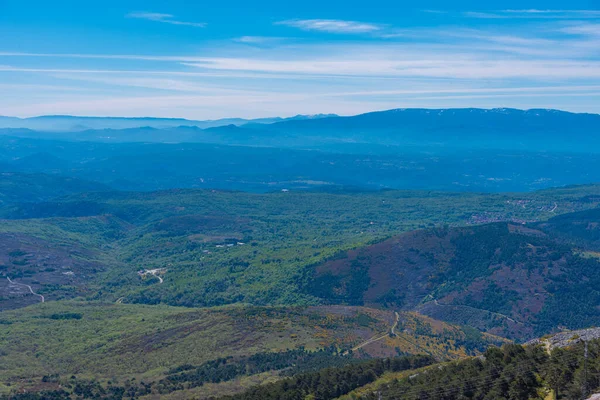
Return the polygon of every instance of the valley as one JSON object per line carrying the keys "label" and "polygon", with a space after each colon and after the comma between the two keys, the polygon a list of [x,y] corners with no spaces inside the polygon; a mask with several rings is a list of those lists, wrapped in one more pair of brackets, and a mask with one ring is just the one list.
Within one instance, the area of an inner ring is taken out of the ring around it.
{"label": "valley", "polygon": [[[429,143],[401,147],[412,136],[384,128],[401,122],[406,129],[428,117],[418,113],[393,112],[355,117],[325,117],[199,128],[153,127],[125,128],[128,140],[99,140],[88,130],[74,130],[63,136],[56,129],[43,138],[21,131],[0,138],[0,399],[235,399],[276,398],[365,399],[377,392],[384,398],[408,398],[418,391],[434,397],[423,380],[437,368],[432,380],[434,387],[467,370],[476,380],[490,372],[512,379],[512,356],[539,378],[522,383],[526,391],[554,390],[545,369],[550,361],[537,348],[579,352],[580,334],[592,343],[600,319],[600,213],[600,187],[596,183],[596,155],[572,148],[550,149],[487,148],[481,143],[465,148]],[[500,123],[526,118],[535,136],[548,122],[571,118],[594,125],[594,117],[546,113],[543,117],[498,110],[480,117]],[[395,119],[372,131],[398,143],[361,143],[360,120]],[[190,135],[217,135],[212,138],[166,144],[160,136],[184,129]],[[432,133],[463,115],[459,111],[449,116],[434,114]],[[321,142],[305,128],[319,125],[329,136]],[[316,139],[310,146],[295,146],[298,136]],[[570,379],[580,375],[580,364],[569,364]],[[504,389],[492,382],[492,395]],[[458,130],[476,131],[478,123]],[[431,133],[430,140],[447,140]],[[278,131],[278,143],[269,142]]]}
{"label": "valley", "polygon": [[282,1],[0,0],[0,135],[0,400],[600,400],[600,0],[378,1]]}
{"label": "valley", "polygon": [[[0,226],[2,238],[0,341],[2,366],[0,392],[58,390],[74,375],[73,386],[103,391],[124,383],[140,397],[160,395],[175,399],[239,393],[257,384],[328,366],[352,365],[365,359],[423,354],[435,360],[462,359],[482,353],[491,345],[524,341],[565,328],[576,329],[597,325],[598,258],[582,256],[597,249],[596,208],[600,200],[600,187],[587,185],[524,193],[489,194],[401,191],[333,193],[313,192],[281,192],[258,194],[212,190],[175,190],[155,192],[80,192],[39,202],[6,204]],[[202,372],[216,361],[226,366],[226,378]],[[177,378],[168,371],[179,366],[199,371],[192,374],[176,372]],[[300,362],[294,372],[284,367]]]}
{"label": "valley", "polygon": [[[223,191],[184,190],[144,193],[101,192],[73,195],[49,202],[31,203],[8,207],[0,224],[0,233],[3,237],[3,274],[30,286],[49,299],[81,297],[109,301],[121,298],[124,303],[164,304],[186,306],[212,306],[242,302],[260,305],[315,305],[331,296],[313,286],[321,281],[312,279],[311,272],[328,259],[339,259],[345,252],[371,245],[384,249],[392,243],[390,237],[405,232],[443,225],[466,226],[485,218],[516,223],[550,218],[557,213],[552,208],[555,202],[562,212],[584,210],[597,205],[600,200],[595,185],[521,194],[488,195],[409,191],[367,192],[350,194],[296,193],[249,194]],[[157,285],[157,280],[139,278],[138,270],[169,270],[162,278],[165,283]],[[349,293],[335,300],[354,305],[364,304],[361,293]],[[430,292],[418,291],[405,294],[414,306]],[[369,296],[383,296],[389,289],[373,287]],[[411,268],[415,279],[425,279],[417,269]],[[450,253],[437,252],[436,258],[451,257]],[[10,296],[2,298],[9,308]],[[409,235],[431,235],[417,232]],[[424,246],[440,246],[434,242]]]}

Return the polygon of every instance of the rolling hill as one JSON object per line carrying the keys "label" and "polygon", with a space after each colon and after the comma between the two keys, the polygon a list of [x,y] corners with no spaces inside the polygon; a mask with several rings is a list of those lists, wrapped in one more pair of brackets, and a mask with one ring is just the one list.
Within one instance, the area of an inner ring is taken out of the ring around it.
{"label": "rolling hill", "polygon": [[[84,383],[90,375],[104,387],[135,378],[165,396],[221,394],[243,390],[240,379],[245,379],[247,385],[329,366],[351,364],[363,358],[423,353],[442,358],[457,358],[479,353],[492,344],[502,344],[506,340],[409,313],[401,313],[396,336],[387,336],[394,319],[394,313],[361,307],[306,307],[284,308],[236,307],[205,309],[191,309],[174,307],[75,302],[49,302],[18,311],[0,313],[0,366],[0,395],[12,387],[21,390],[49,390],[69,386],[69,377],[75,375]],[[364,343],[374,335],[383,339],[355,349],[358,358],[344,352]]]}
{"label": "rolling hill", "polygon": [[[453,150],[446,148],[412,148],[352,145],[335,145],[325,151],[319,149],[305,150],[274,147],[232,146],[196,143],[105,143],[28,139],[0,136],[0,171],[30,174],[50,174],[97,182],[122,190],[142,190],[146,191],[177,188],[206,188],[265,192],[284,189],[293,190],[344,190],[351,188],[362,190],[408,189],[484,192],[527,191],[560,186],[600,181],[600,159],[594,154],[559,152],[555,153],[543,152],[496,150]],[[205,132],[194,128],[186,128],[187,135]],[[153,132],[170,135],[168,131],[149,129]],[[235,133],[242,127],[227,127]],[[271,137],[277,133],[267,132]]]}
{"label": "rolling hill", "polygon": [[55,198],[76,193],[102,191],[109,190],[108,186],[95,182],[69,177],[39,173],[30,174],[15,172],[0,172],[0,204],[5,205],[11,204],[34,203],[52,200]]}
{"label": "rolling hill", "polygon": [[[308,292],[334,303],[356,304],[417,311],[435,318],[471,326],[503,336],[522,340],[566,326],[572,329],[600,325],[600,315],[596,307],[600,299],[597,288],[600,283],[599,263],[597,258],[579,255],[582,249],[550,237],[546,232],[518,224],[496,223],[476,227],[426,230],[407,233],[367,247],[355,250],[317,267],[315,277],[307,288]],[[551,226],[556,219],[567,220],[572,214],[567,214],[539,224],[543,227]],[[587,214],[598,214],[593,210]]]}
{"label": "rolling hill", "polygon": [[[456,226],[512,220],[512,225],[545,220],[558,214],[595,208],[600,202],[597,186],[582,186],[536,192],[529,194],[481,194],[405,191],[338,193],[319,193],[287,192],[256,194],[210,190],[175,190],[149,193],[103,192],[76,194],[56,200],[8,207],[1,209],[0,232],[5,238],[2,254],[4,275],[17,278],[51,300],[65,296],[64,290],[71,293],[70,297],[84,295],[91,299],[115,300],[123,296],[126,302],[188,306],[213,306],[241,302],[263,305],[318,304],[323,300],[362,305],[364,287],[351,285],[336,298],[306,284],[312,280],[311,272],[322,270],[324,261],[341,258],[348,251],[369,251],[371,243],[385,257],[396,257],[386,239],[402,233],[446,224]],[[485,228],[465,228],[501,243],[517,236],[506,229],[495,231],[491,225]],[[140,279],[137,271],[167,269],[161,285],[154,279]],[[340,274],[359,281],[368,268],[340,269]],[[426,271],[440,266],[426,264],[424,257],[418,256],[404,267],[421,264]],[[387,294],[388,289],[373,288],[367,297],[370,301]],[[443,238],[433,237],[430,246],[438,246],[437,241],[450,241],[459,231],[452,231]],[[422,295],[422,283],[415,282],[414,296]],[[403,238],[431,235],[417,232],[404,234]],[[17,300],[4,294],[5,308]],[[454,250],[448,245],[448,260],[454,255]]]}
{"label": "rolling hill", "polygon": [[[184,398],[261,393],[257,385],[278,385],[330,369],[361,370],[361,383],[339,391],[340,396],[373,384],[386,390],[381,380],[405,378],[392,364],[372,374],[360,365],[380,365],[383,358],[421,354],[427,365],[441,360],[469,358],[510,340],[523,341],[543,334],[595,325],[600,321],[597,309],[600,263],[595,249],[600,186],[574,186],[523,193],[482,194],[426,191],[278,192],[260,194],[228,191],[176,189],[155,192],[85,191],[77,184],[71,193],[55,198],[49,187],[46,200],[0,204],[0,394],[54,396],[111,397]],[[3,179],[20,185],[24,177],[7,174]],[[402,365],[417,367],[405,358]],[[478,364],[471,371],[486,370]]]}
{"label": "rolling hill", "polygon": [[[404,191],[337,193],[284,192],[261,194],[207,190],[174,190],[148,193],[106,191],[78,193],[47,201],[0,207],[4,217],[0,222],[0,394],[32,392],[47,396],[123,396],[128,389],[132,395],[177,399],[254,393],[252,387],[336,368],[352,369],[371,359],[423,353],[427,362],[466,358],[513,339],[524,340],[543,333],[598,324],[598,260],[584,244],[593,242],[600,187],[578,186],[521,194],[486,194]],[[352,387],[357,390],[386,376],[383,370]],[[390,366],[389,375],[401,373]]]}

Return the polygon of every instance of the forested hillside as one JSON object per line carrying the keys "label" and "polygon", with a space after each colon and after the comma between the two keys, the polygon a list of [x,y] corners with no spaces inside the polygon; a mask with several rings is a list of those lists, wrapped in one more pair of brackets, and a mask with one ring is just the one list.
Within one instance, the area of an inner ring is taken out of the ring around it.
{"label": "forested hillside", "polygon": [[490,399],[545,399],[550,395],[556,398],[574,400],[585,398],[598,390],[600,383],[598,377],[600,353],[598,340],[588,343],[587,361],[583,343],[564,349],[559,348],[552,351],[549,356],[541,347],[523,347],[516,345],[505,345],[502,349],[490,348],[482,357],[448,364],[424,370],[409,376],[402,377],[396,381],[378,387],[376,391],[365,393],[361,397],[369,400],[382,399],[414,400],[426,398],[436,400],[465,398]]}
{"label": "forested hillside", "polygon": [[[48,174],[97,182],[119,190],[159,190],[177,188],[202,188],[267,192],[284,189],[293,190],[357,190],[406,189],[484,192],[529,191],[560,186],[600,181],[600,160],[593,151],[597,146],[587,146],[585,152],[573,152],[567,144],[554,151],[541,151],[534,148],[516,151],[498,148],[452,148],[438,145],[418,146],[406,146],[356,142],[351,140],[314,147],[290,148],[277,145],[263,146],[253,143],[257,131],[241,132],[244,141],[238,145],[226,138],[219,145],[209,141],[197,143],[149,142],[156,129],[137,129],[141,141],[112,143],[88,141],[50,140],[53,136],[44,134],[40,140],[0,135],[0,172],[30,174]],[[182,127],[181,132],[164,132],[167,138],[182,138],[196,130]],[[230,127],[219,135],[230,134],[243,128]],[[278,132],[267,132],[268,137],[279,138]],[[555,143],[546,139],[540,143]],[[102,131],[109,136],[114,133]]]}
{"label": "forested hillside", "polygon": [[[0,222],[0,232],[5,238],[1,255],[4,260],[3,275],[16,278],[50,300],[83,295],[88,299],[115,300],[122,297],[124,302],[189,306],[210,306],[241,302],[260,305],[319,304],[324,295],[311,290],[312,271],[326,260],[341,257],[345,251],[379,242],[395,234],[442,224],[463,225],[505,220],[516,222],[534,221],[562,213],[595,207],[600,199],[597,186],[568,188],[527,194],[490,195],[395,191],[372,193],[305,193],[283,192],[263,195],[220,191],[182,190],[148,193],[102,192],[75,195],[54,201],[11,206],[3,209],[5,219]],[[2,304],[9,308],[14,287],[4,282]],[[31,295],[30,304],[38,301]]]}
{"label": "forested hillside", "polygon": [[[469,325],[501,335],[517,339],[532,337],[565,326],[573,329],[599,325],[600,317],[596,306],[599,300],[600,264],[597,258],[581,248],[568,243],[566,238],[551,237],[544,231],[521,225],[496,223],[466,228],[441,228],[412,232],[354,251],[317,267],[305,290],[331,303],[362,304],[398,309],[416,310],[436,318]],[[571,221],[570,213],[539,225],[542,229],[556,226],[556,221]]]}
{"label": "forested hillside", "polygon": [[[261,194],[212,190],[172,190],[156,192],[118,192],[99,187],[92,192],[48,193],[48,199],[9,202],[0,207],[0,307],[0,393],[47,392],[46,396],[128,397],[161,396],[171,399],[233,395],[252,387],[327,368],[347,368],[348,373],[366,359],[421,354],[437,361],[467,357],[483,353],[489,346],[528,339],[548,332],[598,325],[597,302],[598,272],[595,232],[600,189],[593,184],[517,194],[487,194],[422,191],[280,192]],[[370,367],[356,373],[357,383],[335,387],[335,394],[343,395],[395,372],[388,366],[372,375]],[[17,187],[24,185],[22,176],[4,176]]]}
{"label": "forested hillside", "polygon": [[[600,209],[592,209],[580,212],[570,213],[552,218],[549,220],[538,224],[539,228],[551,235],[567,242],[571,242],[582,248],[593,250],[600,250]],[[594,252],[586,254],[592,256]]]}
{"label": "forested hillside", "polygon": [[10,172],[0,172],[0,206],[13,205],[25,203],[34,203],[48,201],[61,196],[84,192],[104,191],[109,189],[109,187],[99,183],[68,177],[45,174],[40,173],[36,174],[30,174]]}
{"label": "forested hillside", "polygon": [[309,398],[328,400],[332,399],[347,400],[359,399],[420,400],[474,399],[491,400],[501,399],[522,400],[540,400],[549,398],[576,400],[584,398],[598,390],[600,385],[598,377],[600,354],[600,343],[597,339],[584,343],[575,339],[571,343],[548,352],[541,346],[535,345],[523,346],[512,344],[489,348],[482,356],[458,361],[433,364],[427,358],[389,359],[366,362],[341,368],[337,367],[324,369],[316,373],[306,373],[274,383],[254,388],[238,395],[221,397],[228,400],[289,399]]}

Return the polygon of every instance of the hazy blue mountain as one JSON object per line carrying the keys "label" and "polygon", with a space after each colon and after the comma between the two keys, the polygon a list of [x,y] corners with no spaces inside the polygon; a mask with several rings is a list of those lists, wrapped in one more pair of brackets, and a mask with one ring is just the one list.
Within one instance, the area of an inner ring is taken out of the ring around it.
{"label": "hazy blue mountain", "polygon": [[70,177],[38,173],[30,174],[2,172],[0,175],[0,205],[22,203],[29,203],[43,201],[47,201],[60,196],[84,192],[95,192],[109,190],[108,186],[98,183]]}
{"label": "hazy blue mountain", "polygon": [[318,114],[316,115],[298,115],[288,118],[275,117],[271,118],[248,119],[238,118],[229,118],[214,120],[192,120],[180,118],[127,117],[95,117],[60,115],[53,115],[23,118],[0,116],[0,128],[24,128],[52,132],[75,132],[102,129],[126,129],[148,127],[163,129],[181,126],[193,126],[201,128],[208,128],[229,125],[242,125],[250,123],[257,124],[268,124],[290,120],[303,120],[316,119],[335,116],[334,114]]}
{"label": "hazy blue mountain", "polygon": [[[494,192],[532,190],[562,185],[600,182],[600,157],[593,153],[528,152],[509,150],[418,148],[386,147],[354,145],[347,153],[275,147],[238,146],[204,143],[109,143],[86,141],[62,141],[19,138],[0,136],[0,172],[41,173],[53,174],[100,182],[122,190],[152,190],[183,187],[215,188],[261,192],[285,189],[298,190],[330,190],[351,187],[373,190],[388,188]],[[226,131],[235,136],[243,128],[229,127]],[[206,130],[187,128],[193,133],[206,134]],[[369,151],[365,153],[356,153],[361,149]]]}
{"label": "hazy blue mountain", "polygon": [[18,128],[0,129],[0,160],[2,171],[28,173],[50,173],[99,182],[124,190],[151,190],[181,187],[197,187],[255,191],[259,192],[284,189],[337,189],[341,187],[485,191],[533,190],[549,187],[600,181],[600,115],[576,114],[553,110],[473,109],[436,110],[408,109],[371,113],[350,117],[315,116],[312,120],[302,116],[285,121],[268,124],[251,123],[241,126],[234,124],[203,129],[196,126],[178,126],[161,129],[149,126],[123,129],[90,129],[82,131],[50,132]]}
{"label": "hazy blue mountain", "polygon": [[261,128],[292,136],[300,135],[308,142],[312,141],[319,142],[374,143],[407,146],[441,145],[466,148],[509,148],[529,150],[579,150],[590,151],[590,145],[600,143],[600,114],[578,114],[555,110],[477,109],[398,109],[371,113],[348,117],[326,118],[317,120],[285,121]]}
{"label": "hazy blue mountain", "polygon": [[55,155],[48,152],[40,152],[13,159],[10,164],[14,169],[19,170],[42,171],[48,173],[58,172],[67,170],[72,167],[72,163],[60,158]]}
{"label": "hazy blue mountain", "polygon": [[[424,148],[493,149],[532,151],[555,151],[594,152],[600,149],[600,114],[578,114],[555,110],[477,109],[398,109],[346,117],[322,115],[312,116],[298,116],[283,120],[276,119],[255,121],[237,120],[204,121],[202,126],[199,121],[152,119],[88,119],[97,123],[106,124],[113,120],[129,124],[145,124],[144,126],[121,129],[112,128],[54,132],[25,130],[12,128],[0,130],[0,134],[22,137],[111,142],[155,142],[178,143],[187,142],[316,149],[360,154],[371,153],[377,154],[404,151],[411,147]],[[50,121],[57,117],[40,117],[35,121]],[[166,121],[177,126],[162,127],[157,126]],[[68,117],[67,120],[82,122],[78,117]],[[204,122],[210,123],[217,126],[207,126]]]}

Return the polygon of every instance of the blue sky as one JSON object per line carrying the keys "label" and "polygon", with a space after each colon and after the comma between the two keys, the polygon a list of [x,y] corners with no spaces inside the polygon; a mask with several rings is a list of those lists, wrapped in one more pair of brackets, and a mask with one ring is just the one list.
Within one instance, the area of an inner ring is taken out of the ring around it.
{"label": "blue sky", "polygon": [[389,1],[306,1],[298,2],[268,1],[80,1],[0,0],[0,115],[29,116],[51,114],[182,117],[200,119],[327,113],[348,115],[382,109],[416,107],[476,107],[555,108],[581,112],[600,112],[600,1],[429,1],[409,2]]}

